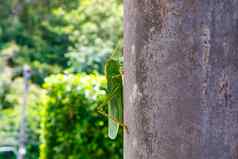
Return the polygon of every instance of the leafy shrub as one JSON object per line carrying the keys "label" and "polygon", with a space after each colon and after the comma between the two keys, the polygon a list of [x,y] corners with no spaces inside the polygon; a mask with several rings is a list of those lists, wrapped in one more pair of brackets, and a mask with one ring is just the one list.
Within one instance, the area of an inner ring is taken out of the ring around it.
{"label": "leafy shrub", "polygon": [[42,123],[41,121],[42,129],[41,136],[42,142],[40,150],[40,159],[101,159],[105,158],[116,159],[122,158],[122,136],[121,131],[117,140],[111,141],[107,136],[107,122],[106,118],[99,115],[95,109],[103,101],[105,92],[102,89],[105,84],[105,80],[103,76],[95,75],[86,75],[83,74],[79,75],[54,75],[47,78],[44,86],[47,90],[48,94],[46,99],[44,97],[45,105],[42,115]]}

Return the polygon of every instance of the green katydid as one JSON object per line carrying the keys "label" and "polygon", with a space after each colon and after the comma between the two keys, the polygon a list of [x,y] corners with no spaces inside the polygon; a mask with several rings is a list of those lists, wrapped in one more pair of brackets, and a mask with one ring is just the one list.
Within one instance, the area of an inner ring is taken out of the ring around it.
{"label": "green katydid", "polygon": [[[115,54],[117,50],[116,48],[114,53],[112,55],[107,61],[105,65],[105,74],[107,81],[107,97],[104,103],[98,107],[98,112],[107,117],[108,117],[108,135],[110,139],[115,139],[118,133],[119,126],[121,126],[127,130],[127,126],[123,123],[123,82],[121,70],[121,63],[119,59],[119,57],[115,57]],[[103,106],[106,106],[104,105],[108,105],[108,114],[103,111]]]}

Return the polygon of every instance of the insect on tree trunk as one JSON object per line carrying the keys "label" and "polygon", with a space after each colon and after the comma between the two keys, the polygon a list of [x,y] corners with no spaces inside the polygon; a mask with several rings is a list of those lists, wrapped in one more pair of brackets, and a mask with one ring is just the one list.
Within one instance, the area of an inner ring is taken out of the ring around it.
{"label": "insect on tree trunk", "polygon": [[124,159],[238,159],[238,0],[124,0],[125,11],[124,28],[125,37],[124,42],[124,76],[125,80],[124,93],[124,122],[128,127],[129,133],[124,132]]}

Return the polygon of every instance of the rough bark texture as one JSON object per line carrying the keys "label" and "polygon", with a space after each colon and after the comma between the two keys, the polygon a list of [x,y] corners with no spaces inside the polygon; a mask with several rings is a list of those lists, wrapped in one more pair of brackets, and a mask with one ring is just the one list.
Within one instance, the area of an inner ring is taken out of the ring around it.
{"label": "rough bark texture", "polygon": [[124,0],[125,8],[125,22],[124,26],[125,32],[125,49],[124,51],[125,63],[124,73],[125,77],[124,101],[125,105],[124,112],[124,120],[128,127],[130,133],[124,132],[124,159],[238,159],[238,0]]}

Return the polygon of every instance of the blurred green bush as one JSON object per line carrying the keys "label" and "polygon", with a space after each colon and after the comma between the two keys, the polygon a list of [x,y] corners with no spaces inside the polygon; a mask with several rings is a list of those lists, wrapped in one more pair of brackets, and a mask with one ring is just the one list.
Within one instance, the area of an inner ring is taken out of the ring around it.
{"label": "blurred green bush", "polygon": [[107,119],[96,112],[96,108],[105,98],[105,92],[103,89],[105,85],[105,81],[104,77],[96,74],[90,75],[81,74],[77,75],[64,75],[61,74],[48,77],[44,86],[47,91],[47,96],[43,100],[45,105],[41,115],[42,116],[41,127],[42,127],[41,138],[42,143],[40,147],[40,159],[114,159],[122,159],[122,131],[116,141],[111,141],[107,136]]}

